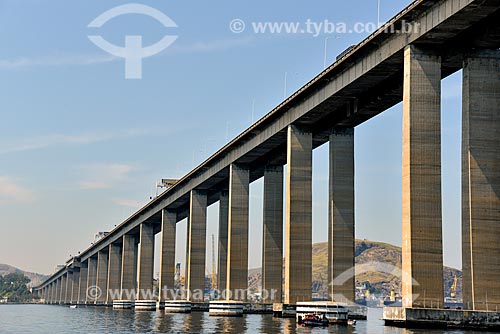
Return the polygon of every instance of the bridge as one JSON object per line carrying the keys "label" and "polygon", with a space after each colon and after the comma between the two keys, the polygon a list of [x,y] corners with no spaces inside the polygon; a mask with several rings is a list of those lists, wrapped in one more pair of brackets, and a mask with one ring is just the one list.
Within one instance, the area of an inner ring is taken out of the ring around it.
{"label": "bridge", "polygon": [[[493,310],[500,304],[500,76],[500,0],[417,0],[410,5],[225,146],[98,241],[82,252],[35,289],[47,303],[99,304],[113,305],[110,290],[139,290],[134,301],[146,300],[140,291],[153,290],[153,263],[155,235],[161,233],[159,290],[174,287],[174,268],[176,223],[188,217],[186,290],[191,303],[202,303],[204,298],[191,292],[205,288],[206,238],[206,207],[220,201],[217,286],[229,291],[246,290],[248,272],[249,184],[264,177],[262,281],[263,289],[278,292],[262,302],[290,305],[311,299],[312,272],[312,151],[325,143],[329,143],[329,169],[328,276],[329,282],[354,268],[354,133],[357,126],[403,101],[402,232],[402,295],[404,308],[444,308],[441,188],[441,79],[463,69],[462,212],[462,235],[464,308],[471,310]],[[349,278],[329,287],[329,294],[337,301],[355,301],[355,281],[353,273]],[[87,287],[98,286],[104,293],[95,298],[87,295]],[[160,291],[158,301],[163,304],[167,300]],[[246,300],[244,293],[235,300]]]}

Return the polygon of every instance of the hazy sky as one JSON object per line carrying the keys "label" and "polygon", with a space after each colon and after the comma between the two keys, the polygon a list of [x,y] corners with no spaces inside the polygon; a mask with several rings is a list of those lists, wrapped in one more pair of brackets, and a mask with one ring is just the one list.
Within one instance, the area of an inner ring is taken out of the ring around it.
{"label": "hazy sky", "polygon": [[[377,23],[377,0],[255,1],[137,1],[153,6],[175,21],[177,28],[166,28],[154,19],[141,15],[126,15],[114,18],[98,29],[86,26],[104,11],[127,1],[77,0],[0,0],[0,147],[0,261],[31,271],[51,273],[55,265],[89,246],[96,232],[110,230],[148,201],[156,179],[181,177],[264,114],[322,70],[326,32],[287,34],[255,33],[251,22],[328,22],[336,24]],[[401,245],[401,104],[356,128],[356,236]],[[460,73],[443,81],[443,223],[445,263],[460,268],[460,163],[461,77]],[[93,44],[86,36],[99,35],[115,45],[124,45],[124,35],[143,35],[143,45],[153,45],[166,34],[179,36],[164,52],[143,60],[142,80],[125,80],[124,60],[110,55]],[[325,145],[314,151],[314,242],[326,241],[328,149]],[[250,267],[260,267],[262,216],[262,179],[251,185],[250,242]],[[361,41],[370,32],[352,33],[347,32],[328,39],[327,58],[330,64],[343,49]],[[381,0],[381,20],[385,21],[401,10],[408,0]],[[208,242],[217,232],[218,203],[208,208]],[[185,222],[179,224],[177,260],[184,261]],[[231,31],[229,23],[241,18],[246,24],[246,30],[238,34]],[[284,89],[285,72],[287,76],[286,93]]]}

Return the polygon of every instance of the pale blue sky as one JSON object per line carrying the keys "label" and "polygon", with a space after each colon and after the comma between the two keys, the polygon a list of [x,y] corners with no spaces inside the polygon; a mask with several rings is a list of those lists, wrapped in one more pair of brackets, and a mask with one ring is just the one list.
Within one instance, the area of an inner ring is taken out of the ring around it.
{"label": "pale blue sky", "polygon": [[[287,95],[292,93],[322,70],[326,33],[315,37],[310,34],[254,34],[250,22],[272,21],[285,22],[323,21],[352,23],[377,21],[377,0],[318,1],[137,1],[157,8],[177,23],[178,28],[167,28],[167,33],[179,36],[177,41],[162,53],[143,60],[143,80],[124,80],[124,60],[113,58],[90,42],[86,35],[98,33],[114,44],[123,45],[125,35],[142,35],[144,45],[153,44],[165,35],[166,29],[154,19],[138,15],[119,16],[98,30],[86,28],[102,12],[127,1],[0,0],[0,130],[0,261],[31,271],[50,273],[56,264],[88,246],[96,232],[109,230],[148,201],[155,181],[160,178],[179,178],[252,123],[252,104],[255,99],[254,120],[262,116],[283,100],[285,71],[287,75]],[[401,244],[401,104],[356,128],[356,237]],[[445,263],[460,268],[460,161],[461,75],[457,74],[443,82],[443,220]],[[326,241],[327,197],[327,146],[314,151],[314,241]],[[251,267],[260,266],[262,200],[262,182],[258,181],[251,185]],[[345,48],[362,40],[369,33],[347,33],[328,40],[328,63]],[[381,0],[381,18],[384,22],[404,7],[409,1]],[[208,236],[217,232],[217,204],[209,208]],[[240,34],[231,33],[228,23],[237,18],[247,22],[247,30]],[[179,227],[178,240],[184,240],[185,226],[183,222]],[[179,243],[178,260],[183,260],[183,244]]]}

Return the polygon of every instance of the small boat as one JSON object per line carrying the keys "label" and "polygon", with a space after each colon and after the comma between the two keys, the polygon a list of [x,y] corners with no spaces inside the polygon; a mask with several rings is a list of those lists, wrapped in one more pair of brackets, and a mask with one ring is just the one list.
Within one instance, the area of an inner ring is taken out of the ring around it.
{"label": "small boat", "polygon": [[354,319],[349,319],[347,323],[347,324],[351,326],[355,326],[356,324],[356,320]]}
{"label": "small boat", "polygon": [[310,314],[320,316],[318,317],[323,317],[331,324],[347,325],[348,317],[349,313],[349,309],[343,305],[335,302],[323,301],[313,301],[311,302],[297,302],[296,309],[296,321],[299,322],[306,318],[306,316]]}
{"label": "small boat", "polygon": [[70,305],[71,310],[72,309],[76,309],[77,307],[77,305]]}
{"label": "small boat", "polygon": [[306,327],[324,327],[328,326],[329,322],[325,315],[310,314],[306,314],[303,318],[299,318],[299,319],[298,323],[303,326]]}

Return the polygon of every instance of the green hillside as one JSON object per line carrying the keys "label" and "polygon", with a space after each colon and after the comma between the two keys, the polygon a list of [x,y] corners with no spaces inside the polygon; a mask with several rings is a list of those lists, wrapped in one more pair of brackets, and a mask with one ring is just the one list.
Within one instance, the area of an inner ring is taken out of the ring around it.
{"label": "green hillside", "polygon": [[1,264],[0,262],[0,276],[4,276],[8,274],[16,273],[17,274],[21,274],[27,277],[30,281],[28,284],[28,287],[40,285],[39,284],[46,280],[49,276],[36,273],[28,272],[22,270],[12,266],[5,264]]}

